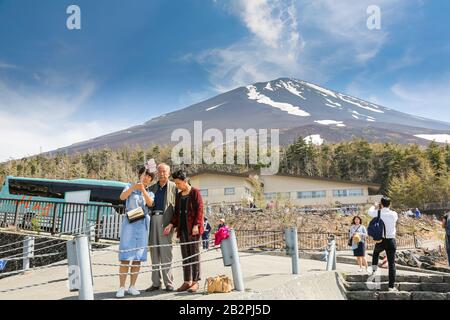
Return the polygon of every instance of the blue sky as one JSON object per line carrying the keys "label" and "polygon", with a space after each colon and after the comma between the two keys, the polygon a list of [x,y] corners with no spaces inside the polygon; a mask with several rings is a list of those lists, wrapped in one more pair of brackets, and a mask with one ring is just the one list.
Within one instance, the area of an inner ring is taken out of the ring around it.
{"label": "blue sky", "polygon": [[[450,10],[450,2],[437,0],[235,0],[231,1],[219,0],[95,0],[0,0],[0,136],[0,161],[46,151],[144,122],[156,116],[185,107],[222,92],[258,81],[266,81],[281,77],[293,77],[309,81],[405,112],[450,122],[450,31],[447,14]],[[81,9],[82,30],[67,30],[66,25],[66,7],[76,3]],[[381,30],[368,30],[366,8],[373,3],[381,8]]]}

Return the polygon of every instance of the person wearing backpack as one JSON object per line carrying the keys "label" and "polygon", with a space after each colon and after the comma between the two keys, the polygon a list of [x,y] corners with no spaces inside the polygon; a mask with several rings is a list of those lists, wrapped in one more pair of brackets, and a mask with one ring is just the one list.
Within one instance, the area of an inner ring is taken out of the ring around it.
{"label": "person wearing backpack", "polygon": [[368,235],[373,238],[373,239],[376,244],[373,252],[372,267],[372,274],[377,274],[379,256],[381,252],[386,251],[386,255],[388,260],[389,278],[389,291],[399,291],[395,288],[396,270],[395,262],[396,252],[396,225],[398,218],[398,213],[390,209],[391,201],[388,197],[383,196],[380,204],[376,204],[369,209],[368,214],[373,218],[368,227]]}
{"label": "person wearing backpack", "polygon": [[446,248],[449,266],[450,266],[450,210],[448,210],[446,214],[443,216],[442,221],[442,226],[446,231],[446,237],[445,235],[446,243]]}

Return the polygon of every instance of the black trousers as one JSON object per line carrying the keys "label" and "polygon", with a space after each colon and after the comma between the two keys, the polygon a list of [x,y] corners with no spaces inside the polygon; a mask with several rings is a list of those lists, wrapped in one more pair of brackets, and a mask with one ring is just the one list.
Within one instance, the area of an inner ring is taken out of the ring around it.
{"label": "black trousers", "polygon": [[446,235],[446,248],[448,260],[449,267],[450,265],[450,235]]}
{"label": "black trousers", "polygon": [[374,249],[372,262],[372,266],[378,266],[379,256],[381,252],[386,251],[387,261],[388,259],[389,277],[389,288],[394,288],[395,284],[396,272],[395,260],[397,247],[395,239],[383,239],[381,243],[376,244]]}
{"label": "black trousers", "polygon": [[[186,243],[195,241],[199,241],[200,236],[188,237],[188,233],[183,231],[181,234],[181,238],[180,241],[182,257],[184,259],[188,257],[191,257],[191,258],[184,260],[183,265],[183,274],[185,282],[198,282],[200,279],[200,254],[199,256],[200,248],[200,242],[184,245]],[[195,255],[193,258],[191,256]]]}

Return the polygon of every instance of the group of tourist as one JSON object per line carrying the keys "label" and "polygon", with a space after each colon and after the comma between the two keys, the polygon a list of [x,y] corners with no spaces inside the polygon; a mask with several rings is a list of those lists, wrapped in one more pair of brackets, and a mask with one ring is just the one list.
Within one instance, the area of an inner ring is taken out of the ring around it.
{"label": "group of tourist", "polygon": [[[136,288],[136,283],[140,269],[141,263],[147,261],[149,246],[152,265],[152,285],[145,291],[149,292],[160,290],[163,282],[166,291],[175,291],[171,264],[173,259],[172,244],[174,230],[180,242],[181,252],[183,259],[183,284],[176,290],[180,292],[185,291],[193,293],[198,291],[200,278],[200,243],[204,249],[209,249],[209,235],[212,230],[210,223],[203,213],[203,201],[199,190],[188,183],[188,178],[182,170],[176,171],[171,175],[170,168],[167,164],[162,163],[157,166],[155,173],[145,166],[139,170],[137,183],[127,185],[121,194],[120,199],[125,202],[126,213],[141,207],[144,213],[143,218],[133,222],[124,217],[120,234],[119,257],[120,262],[119,275],[119,289],[116,294],[119,299],[127,293],[134,296],[141,294]],[[377,203],[369,209],[368,214],[373,218],[381,219],[383,227],[382,236],[375,244],[372,260],[372,266],[370,271],[366,257],[366,241],[370,233],[364,225],[361,216],[353,216],[349,234],[349,243],[357,260],[360,272],[365,271],[372,275],[377,274],[379,257],[381,252],[385,251],[389,273],[389,291],[396,291],[395,285],[396,271],[395,259],[397,246],[396,241],[396,225],[398,218],[397,213],[390,209],[391,200],[384,196],[379,204]],[[450,210],[442,217],[442,226],[446,231],[446,246],[450,266]],[[125,289],[127,274],[131,271],[129,289]],[[225,225],[225,221],[221,219],[219,229]],[[173,181],[169,180],[170,175]]]}
{"label": "group of tourist", "polygon": [[[125,217],[123,221],[120,235],[119,256],[120,264],[119,289],[115,296],[121,298],[127,293],[133,296],[141,294],[135,287],[141,263],[147,261],[148,247],[150,247],[150,253],[152,264],[152,285],[145,291],[149,292],[160,290],[164,281],[165,291],[174,291],[174,280],[171,266],[173,257],[172,248],[172,243],[174,231],[180,241],[181,253],[183,260],[183,271],[184,283],[176,290],[180,292],[185,291],[193,293],[199,289],[200,273],[200,242],[206,250],[209,245],[209,234],[212,228],[203,213],[203,201],[199,190],[191,186],[185,173],[181,170],[175,172],[171,175],[169,166],[163,163],[157,166],[156,173],[144,166],[138,173],[138,182],[127,186],[120,196],[120,200],[125,201],[126,213],[141,207],[145,215],[142,219],[131,222]],[[127,291],[125,288],[126,278],[131,269],[130,285]],[[153,183],[156,176],[158,181]],[[173,181],[168,180],[171,176]]]}

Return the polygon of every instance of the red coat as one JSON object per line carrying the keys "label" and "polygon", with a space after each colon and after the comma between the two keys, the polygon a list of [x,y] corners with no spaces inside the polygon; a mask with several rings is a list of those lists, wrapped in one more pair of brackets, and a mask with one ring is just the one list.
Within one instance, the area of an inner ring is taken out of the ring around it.
{"label": "red coat", "polygon": [[[192,186],[189,196],[188,206],[187,213],[187,222],[189,237],[192,237],[192,230],[194,225],[198,225],[199,232],[199,236],[203,235],[204,230],[203,221],[204,223],[203,206],[203,201],[199,190],[193,187]],[[181,198],[181,192],[178,192],[176,196],[175,203],[174,213],[171,222],[177,230],[177,237],[181,239],[180,222]]]}

